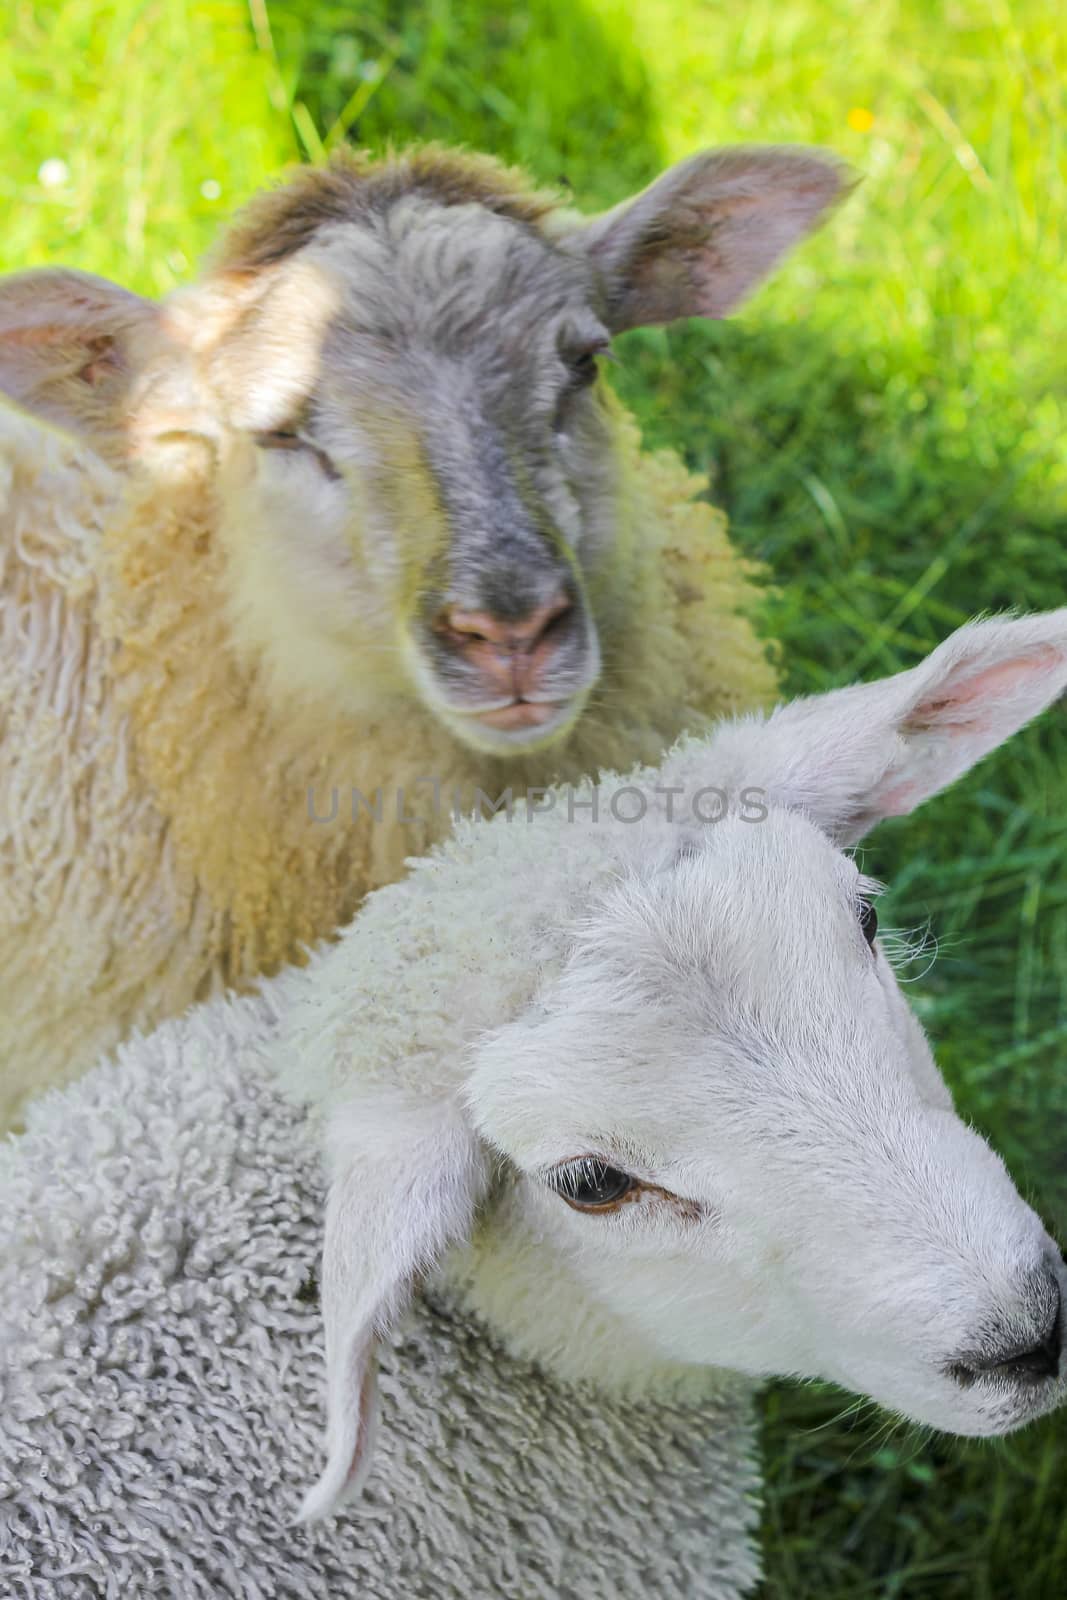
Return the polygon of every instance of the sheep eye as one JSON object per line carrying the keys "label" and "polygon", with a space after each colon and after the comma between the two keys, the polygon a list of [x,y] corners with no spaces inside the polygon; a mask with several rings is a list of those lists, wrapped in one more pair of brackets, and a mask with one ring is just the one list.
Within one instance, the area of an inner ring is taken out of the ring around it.
{"label": "sheep eye", "polygon": [[638,1181],[630,1175],[596,1157],[584,1157],[556,1168],[551,1175],[550,1182],[562,1199],[575,1209],[588,1212],[604,1212],[614,1210],[630,1195],[640,1187]]}
{"label": "sheep eye", "polygon": [[279,429],[257,432],[253,436],[257,446],[268,450],[289,451],[305,451],[316,459],[321,469],[328,478],[335,480],[340,479],[340,474],[331,459],[305,435],[293,429]]}
{"label": "sheep eye", "polygon": [[255,441],[260,447],[268,449],[295,450],[304,447],[304,442],[297,432],[289,430],[278,429],[259,432],[254,435]]}
{"label": "sheep eye", "polygon": [[572,387],[581,388],[588,387],[594,383],[598,375],[597,350],[588,350],[571,358],[568,363],[571,376]]}
{"label": "sheep eye", "polygon": [[860,909],[859,917],[861,930],[868,944],[872,949],[878,930],[878,918],[874,907],[866,902],[862,902]]}
{"label": "sheep eye", "polygon": [[596,381],[599,371],[599,357],[609,354],[609,346],[605,343],[560,352],[567,368],[570,380],[569,387],[571,391],[588,388]]}

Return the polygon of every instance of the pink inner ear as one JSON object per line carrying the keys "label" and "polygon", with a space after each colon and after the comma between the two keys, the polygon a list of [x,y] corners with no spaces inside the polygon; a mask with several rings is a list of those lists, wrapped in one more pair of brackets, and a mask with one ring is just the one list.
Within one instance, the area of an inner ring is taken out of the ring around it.
{"label": "pink inner ear", "polygon": [[[945,692],[918,705],[908,720],[908,729],[936,728],[949,733],[956,726],[979,730],[986,728],[992,731],[998,701],[1012,694],[1019,685],[1034,677],[1055,669],[1062,661],[1061,653],[1052,646],[1046,645],[1026,656],[996,665],[947,687]],[[975,714],[983,705],[989,715]],[[962,714],[953,716],[954,710]]]}
{"label": "pink inner ear", "polygon": [[89,348],[93,354],[77,375],[81,380],[93,386],[111,376],[123,365],[117,355],[113,343],[110,339],[102,338],[91,341]]}
{"label": "pink inner ear", "polygon": [[924,796],[918,785],[914,784],[901,783],[878,797],[878,813],[884,817],[892,817],[909,815]]}
{"label": "pink inner ear", "polygon": [[62,321],[45,323],[18,324],[8,327],[0,327],[0,336],[6,343],[27,347],[31,347],[52,344],[65,340],[70,342],[76,339],[77,331],[73,322]]}
{"label": "pink inner ear", "polygon": [[11,349],[38,350],[58,345],[70,350],[83,349],[85,356],[84,364],[77,371],[77,378],[92,387],[114,375],[123,365],[111,333],[86,335],[79,322],[71,317],[0,328],[0,340]]}

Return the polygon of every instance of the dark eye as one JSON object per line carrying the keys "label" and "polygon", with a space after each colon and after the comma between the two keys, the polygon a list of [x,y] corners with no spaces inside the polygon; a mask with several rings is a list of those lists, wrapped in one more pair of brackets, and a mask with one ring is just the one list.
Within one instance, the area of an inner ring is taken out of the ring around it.
{"label": "dark eye", "polygon": [[340,479],[340,475],[332,460],[305,435],[293,429],[278,429],[255,433],[253,437],[259,448],[281,451],[303,451],[313,456],[326,476],[334,480]]}
{"label": "dark eye", "polygon": [[587,350],[571,357],[568,362],[572,385],[576,388],[582,388],[590,386],[594,383],[598,375],[597,350]]}
{"label": "dark eye", "polygon": [[294,450],[304,448],[304,444],[300,435],[295,431],[279,429],[259,432],[254,435],[257,445],[264,449]]}
{"label": "dark eye", "polygon": [[598,377],[599,369],[599,357],[611,355],[607,341],[583,347],[563,348],[560,353],[569,374],[569,390],[572,392],[592,386]]}
{"label": "dark eye", "polygon": [[866,902],[861,902],[859,917],[861,930],[869,946],[873,947],[878,930],[878,921],[877,914],[873,906]]}
{"label": "dark eye", "polygon": [[595,1157],[584,1157],[555,1169],[551,1176],[552,1185],[564,1200],[575,1209],[594,1212],[614,1210],[640,1186],[635,1178]]}

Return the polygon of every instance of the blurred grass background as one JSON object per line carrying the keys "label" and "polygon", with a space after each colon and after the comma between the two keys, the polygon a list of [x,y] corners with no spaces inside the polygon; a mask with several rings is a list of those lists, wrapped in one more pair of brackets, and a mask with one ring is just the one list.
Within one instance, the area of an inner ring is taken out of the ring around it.
{"label": "blurred grass background", "polygon": [[[1067,602],[1067,516],[1063,330],[1065,38],[1054,7],[1031,0],[607,0],[532,0],[519,11],[458,0],[38,0],[10,0],[0,21],[0,132],[3,138],[1,268],[65,261],[158,295],[187,277],[225,214],[288,160],[315,158],[345,137],[374,145],[424,136],[466,142],[515,160],[592,208],[610,203],[700,145],[746,140],[826,142],[850,157],[866,178],[843,210],[733,322],[628,335],[614,380],[654,443],[671,443],[711,475],[739,542],[770,564],[778,588],[767,603],[789,690],[810,690],[906,666],[973,611],[1056,605]],[[993,1140],[1062,1240],[1067,1235],[1067,717],[1062,707],[918,817],[887,825],[865,849],[865,867],[892,884],[887,921],[931,925],[940,953],[911,991],[963,1109]],[[994,1446],[901,1435],[868,1414],[839,1419],[840,1394],[778,1385],[767,1404],[767,1598],[1042,1600],[1067,1593],[1067,1420],[1059,1417]]]}

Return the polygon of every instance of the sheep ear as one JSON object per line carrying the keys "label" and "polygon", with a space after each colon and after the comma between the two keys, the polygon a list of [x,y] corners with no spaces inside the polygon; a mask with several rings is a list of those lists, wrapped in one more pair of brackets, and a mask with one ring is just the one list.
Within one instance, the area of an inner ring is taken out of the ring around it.
{"label": "sheep ear", "polygon": [[845,164],[830,153],[798,147],[741,147],[705,152],[676,165],[636,197],[574,229],[564,240],[565,248],[582,250],[596,266],[606,291],[608,324],[613,332],[693,316],[722,318],[735,309],[798,241],[815,228],[854,182]]}
{"label": "sheep ear", "polygon": [[484,1156],[461,1112],[452,1103],[418,1104],[398,1094],[382,1093],[355,1101],[334,1124],[330,1137],[329,1156],[333,1176],[327,1205],[322,1275],[322,1304],[325,1327],[327,1376],[327,1464],[320,1478],[302,1502],[298,1521],[313,1521],[335,1510],[360,1491],[368,1469],[375,1431],[376,1395],[374,1372],[376,1341],[407,1303],[417,1280],[449,1245],[467,1236],[485,1184]]}
{"label": "sheep ear", "polygon": [[770,799],[806,809],[842,844],[853,844],[883,817],[906,814],[949,785],[1067,691],[1067,608],[1024,618],[978,620],[958,630],[917,667],[879,682],[851,687],[787,706],[772,716],[764,733],[771,767],[767,787]]}
{"label": "sheep ear", "polygon": [[86,436],[112,454],[124,434],[126,394],[141,364],[140,341],[160,316],[157,305],[98,277],[66,269],[41,269],[0,279],[0,392],[37,415]]}

